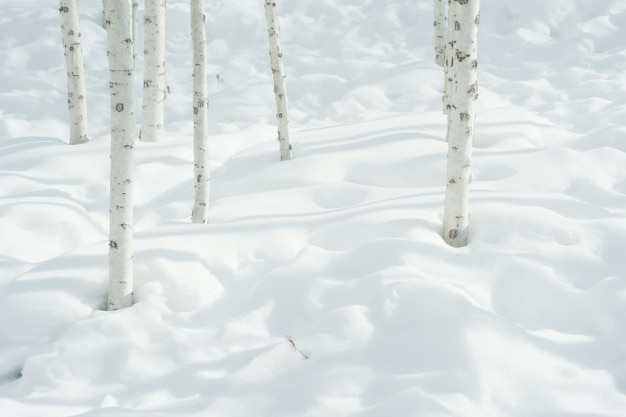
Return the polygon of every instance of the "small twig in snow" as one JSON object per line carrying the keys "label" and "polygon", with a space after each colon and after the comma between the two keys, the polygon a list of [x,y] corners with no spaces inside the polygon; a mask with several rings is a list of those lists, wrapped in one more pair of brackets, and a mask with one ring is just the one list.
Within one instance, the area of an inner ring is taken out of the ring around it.
{"label": "small twig in snow", "polygon": [[299,349],[293,339],[289,336],[285,336],[290,345],[294,351],[300,354],[303,358],[304,360],[309,359],[309,356]]}

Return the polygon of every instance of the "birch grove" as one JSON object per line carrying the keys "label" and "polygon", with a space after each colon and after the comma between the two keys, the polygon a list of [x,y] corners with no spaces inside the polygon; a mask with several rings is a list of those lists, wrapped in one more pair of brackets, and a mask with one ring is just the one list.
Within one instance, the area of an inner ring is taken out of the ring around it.
{"label": "birch grove", "polygon": [[435,61],[437,65],[444,66],[445,61],[446,27],[446,4],[447,0],[434,0],[434,35],[435,43],[434,47],[435,53]]}
{"label": "birch grove", "polygon": [[275,99],[277,112],[276,114],[278,126],[278,137],[281,160],[287,160],[291,159],[291,152],[292,148],[290,143],[288,127],[287,95],[285,77],[283,65],[283,55],[280,43],[279,32],[279,28],[276,15],[276,0],[265,0],[265,10],[269,40],[269,50],[271,70],[273,75]]}
{"label": "birch grove", "polygon": [[206,31],[205,27],[206,17],[204,13],[204,0],[190,0],[192,45],[193,49],[193,69],[192,73],[193,83],[193,109],[194,131],[194,185],[195,189],[192,216],[192,223],[208,223],[208,209],[210,185],[208,142],[208,90],[206,74],[207,59],[206,54]]}
{"label": "birch grove", "polygon": [[135,104],[133,92],[133,53],[131,19],[131,0],[107,0],[108,57],[110,70],[111,132],[110,199],[108,310],[115,310],[133,305],[133,204],[134,160],[134,108]]}
{"label": "birch grove", "polygon": [[467,245],[469,218],[469,185],[471,177],[471,154],[474,131],[475,111],[475,102],[478,95],[477,72],[477,41],[479,18],[480,0],[452,0],[449,6],[448,23],[450,27],[447,46],[450,50],[446,66],[449,79],[447,108],[448,120],[448,146],[445,201],[443,225],[443,239],[452,246],[459,247]]}
{"label": "birch grove", "polygon": [[142,125],[140,137],[141,141],[160,141],[162,137],[164,118],[165,80],[165,0],[145,0],[144,9],[144,74],[142,116]]}
{"label": "birch grove", "polygon": [[69,120],[70,133],[69,138],[69,143],[73,145],[83,143],[88,141],[88,122],[86,98],[85,73],[84,62],[81,41],[81,36],[77,0],[60,0],[60,6],[59,10],[61,18],[62,39],[64,46],[64,52],[67,75],[67,80]]}

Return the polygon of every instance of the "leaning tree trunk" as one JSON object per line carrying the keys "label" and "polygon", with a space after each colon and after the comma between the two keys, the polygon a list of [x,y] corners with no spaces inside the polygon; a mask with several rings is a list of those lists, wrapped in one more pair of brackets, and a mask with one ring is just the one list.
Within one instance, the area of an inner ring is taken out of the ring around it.
{"label": "leaning tree trunk", "polygon": [[459,247],[467,245],[469,218],[469,186],[471,175],[471,154],[474,131],[475,111],[475,101],[477,97],[477,41],[480,0],[451,0],[448,16],[448,21],[453,30],[449,32],[452,36],[447,40],[452,48],[450,58],[446,63],[450,79],[448,95],[448,143],[446,187],[443,227],[443,239],[452,246]]}
{"label": "leaning tree trunk", "polygon": [[133,199],[134,165],[133,161],[134,149],[134,109],[133,80],[133,53],[131,19],[131,0],[107,0],[109,7],[107,11],[108,49],[108,56],[110,71],[111,125],[110,207],[109,252],[109,276],[108,309],[115,310],[132,305],[133,291]]}
{"label": "leaning tree trunk", "polygon": [[435,63],[443,67],[445,63],[446,26],[446,0],[434,0],[434,37],[435,43],[434,47],[435,53]]}
{"label": "leaning tree trunk", "polygon": [[281,48],[279,36],[279,27],[277,23],[276,12],[276,0],[265,0],[265,11],[269,38],[270,60],[274,83],[274,89],[276,101],[278,129],[278,138],[280,150],[280,156],[281,160],[287,160],[291,159],[291,152],[292,148],[290,144],[288,126],[287,97],[285,78],[282,58],[283,54]]}
{"label": "leaning tree trunk", "polygon": [[79,22],[78,5],[77,0],[60,0],[60,8],[62,36],[64,47],[64,52],[67,74],[68,101],[70,133],[69,144],[80,144],[88,141],[88,122],[86,100],[85,73],[81,41],[81,35]]}
{"label": "leaning tree trunk", "polygon": [[193,49],[193,97],[194,141],[194,168],[195,188],[192,218],[192,223],[208,223],[208,208],[210,188],[210,182],[208,144],[208,92],[206,74],[206,39],[204,5],[204,0],[190,0],[191,26]]}
{"label": "leaning tree trunk", "polygon": [[160,141],[162,137],[164,117],[165,85],[165,0],[146,0],[144,7],[144,70],[142,127],[140,137],[141,141]]}

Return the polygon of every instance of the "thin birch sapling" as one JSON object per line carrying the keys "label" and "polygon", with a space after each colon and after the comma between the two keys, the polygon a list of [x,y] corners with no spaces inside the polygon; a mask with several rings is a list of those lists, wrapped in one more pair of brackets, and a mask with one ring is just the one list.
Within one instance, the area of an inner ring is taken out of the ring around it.
{"label": "thin birch sapling", "polygon": [[134,110],[135,104],[133,90],[133,53],[131,19],[131,0],[107,0],[108,59],[110,70],[111,136],[110,201],[109,250],[109,265],[108,310],[115,310],[131,306],[133,302],[133,194],[134,172],[134,131],[135,125]]}
{"label": "thin birch sapling", "polygon": [[138,19],[139,14],[138,12],[139,4],[138,0],[132,0],[132,12],[131,16],[132,22],[132,28],[133,50],[133,57],[134,69],[136,65],[137,55],[138,43],[137,39]]}
{"label": "thin birch sapling", "polygon": [[445,33],[444,54],[444,65],[443,67],[444,79],[442,101],[444,114],[448,114],[448,99],[450,86],[451,80],[452,82],[451,76],[448,71],[451,66],[456,40],[455,33],[455,29],[454,25],[449,24],[450,12],[451,4],[453,0],[446,0],[448,5],[447,9]]}
{"label": "thin birch sapling", "polygon": [[435,43],[434,47],[435,53],[435,61],[437,65],[444,66],[445,62],[446,25],[446,6],[447,0],[434,0],[434,37]]}
{"label": "thin birch sapling", "polygon": [[271,71],[273,75],[274,89],[277,110],[276,114],[278,126],[278,137],[281,160],[290,160],[292,148],[290,143],[288,127],[287,95],[283,61],[283,55],[280,42],[279,32],[279,28],[276,15],[276,0],[265,0],[265,10],[269,42],[269,50]]}
{"label": "thin birch sapling", "polygon": [[446,64],[448,75],[448,96],[446,106],[448,118],[448,149],[443,230],[443,239],[452,246],[459,247],[467,245],[469,220],[469,185],[471,177],[471,154],[474,130],[475,110],[475,102],[477,98],[477,41],[480,0],[452,0],[449,6],[448,21],[451,28],[448,32],[448,46],[450,50]]}
{"label": "thin birch sapling", "polygon": [[477,48],[480,5],[480,0],[452,0],[449,6],[448,23],[452,30],[448,31],[448,46],[451,50],[446,65],[449,77],[447,110],[448,120],[448,145],[445,200],[442,238],[450,245],[454,247],[466,246],[468,238],[469,216],[469,186],[471,178],[471,155],[474,132],[475,110],[475,103],[478,96],[477,71]]}
{"label": "thin birch sapling", "polygon": [[88,122],[86,98],[85,71],[81,40],[81,35],[77,0],[60,0],[60,9],[62,37],[64,48],[64,54],[67,74],[67,78],[69,121],[70,132],[69,141],[71,145],[83,143],[89,141],[88,132]]}
{"label": "thin birch sapling", "polygon": [[190,0],[192,45],[193,49],[193,69],[192,73],[193,83],[193,109],[194,131],[194,202],[192,212],[192,223],[207,223],[210,188],[209,157],[208,146],[208,91],[206,73],[207,58],[206,53],[206,31],[205,27],[206,17],[204,13],[204,0]]}
{"label": "thin birch sapling", "polygon": [[148,142],[160,141],[162,137],[164,118],[165,82],[165,0],[145,0],[144,11],[144,73],[142,115],[142,125],[140,139]]}

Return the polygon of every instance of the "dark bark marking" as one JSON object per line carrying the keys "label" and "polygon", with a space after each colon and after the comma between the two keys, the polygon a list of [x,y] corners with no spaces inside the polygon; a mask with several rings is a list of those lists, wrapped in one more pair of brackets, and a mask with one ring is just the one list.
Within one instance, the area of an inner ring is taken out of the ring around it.
{"label": "dark bark marking", "polygon": [[455,55],[459,62],[463,62],[464,60],[470,56],[470,54],[464,52],[459,50],[457,50]]}

